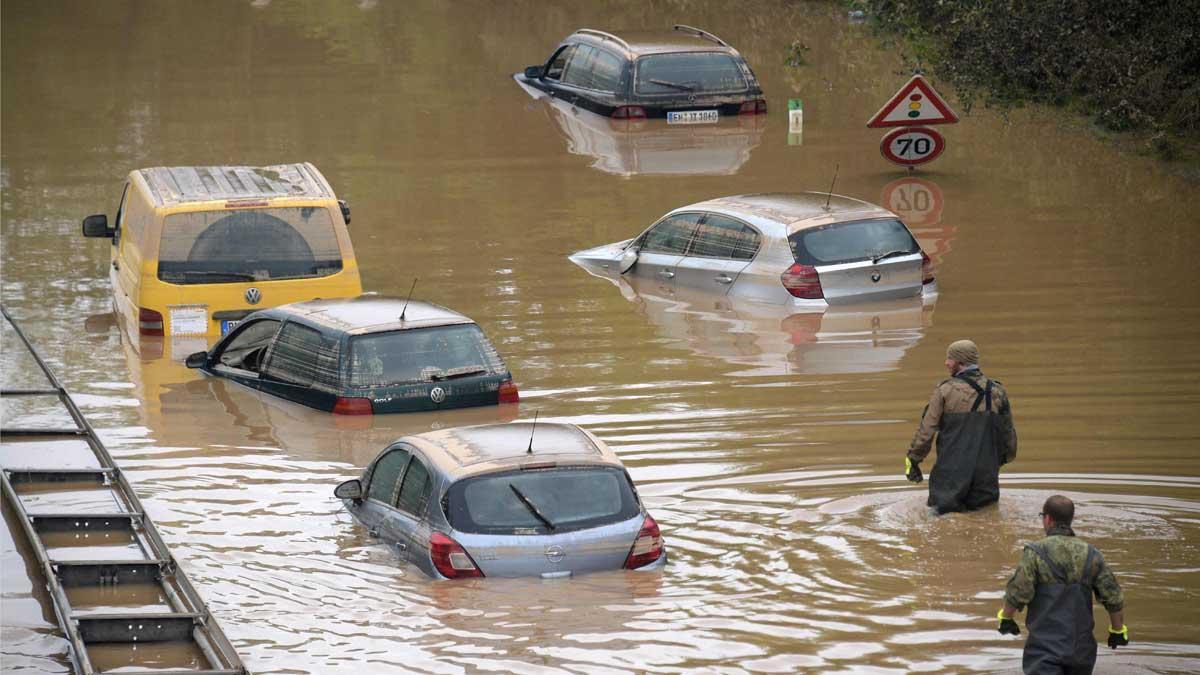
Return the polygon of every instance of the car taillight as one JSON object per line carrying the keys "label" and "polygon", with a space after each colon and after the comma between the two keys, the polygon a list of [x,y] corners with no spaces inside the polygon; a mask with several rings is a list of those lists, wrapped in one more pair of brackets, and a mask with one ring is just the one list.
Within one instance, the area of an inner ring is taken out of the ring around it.
{"label": "car taillight", "polygon": [[359,397],[338,397],[335,402],[332,413],[342,415],[369,415],[373,414],[373,408],[371,399]]}
{"label": "car taillight", "polygon": [[164,326],[162,313],[144,308],[139,308],[138,315],[139,335],[158,336],[164,336]]}
{"label": "car taillight", "polygon": [[647,116],[645,110],[640,106],[619,106],[612,112],[611,117],[617,119],[645,119]]}
{"label": "car taillight", "polygon": [[636,569],[652,563],[660,558],[663,553],[662,539],[659,527],[656,522],[651,516],[647,515],[624,564],[625,569]]}
{"label": "car taillight", "polygon": [[740,105],[739,114],[762,114],[767,112],[767,102],[763,99],[756,99],[758,100],[747,101]]}
{"label": "car taillight", "polygon": [[921,252],[922,262],[922,283],[927,284],[932,283],[935,279],[932,262],[929,256],[923,251]]}
{"label": "car taillight", "polygon": [[484,575],[461,545],[445,534],[435,531],[430,537],[430,556],[435,567],[442,576],[451,579],[477,577],[484,577]]}
{"label": "car taillight", "polygon": [[517,385],[511,380],[504,380],[499,386],[498,392],[499,394],[499,403],[515,403],[519,402],[519,391]]}
{"label": "car taillight", "polygon": [[781,281],[790,294],[798,298],[807,299],[824,299],[823,291],[817,270],[812,266],[795,263],[781,275]]}

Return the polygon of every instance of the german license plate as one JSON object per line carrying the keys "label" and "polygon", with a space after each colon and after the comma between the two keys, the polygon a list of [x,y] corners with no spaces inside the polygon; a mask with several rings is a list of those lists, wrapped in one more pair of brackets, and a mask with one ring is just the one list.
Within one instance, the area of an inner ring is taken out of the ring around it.
{"label": "german license plate", "polygon": [[694,124],[717,123],[719,117],[718,110],[695,110],[693,111],[672,111],[668,112],[667,117],[668,124]]}
{"label": "german license plate", "polygon": [[227,334],[238,325],[240,324],[241,320],[222,320],[221,325],[221,335],[223,336]]}

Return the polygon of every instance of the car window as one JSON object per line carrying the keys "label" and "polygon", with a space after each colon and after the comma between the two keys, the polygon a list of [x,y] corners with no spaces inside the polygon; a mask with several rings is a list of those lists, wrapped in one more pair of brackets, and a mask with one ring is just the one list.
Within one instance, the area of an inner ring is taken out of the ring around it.
{"label": "car window", "polygon": [[561,79],[567,63],[570,58],[575,51],[576,45],[567,45],[559,50],[552,59],[543,77],[547,79],[559,80]]}
{"label": "car window", "polygon": [[622,521],[635,517],[640,511],[635,494],[624,471],[616,467],[567,467],[550,469],[502,472],[465,479],[451,486],[444,502],[450,524],[455,530],[477,533],[508,533],[545,532],[548,528],[534,513],[534,509],[552,523],[556,533]]}
{"label": "car window", "polygon": [[636,94],[655,94],[706,93],[744,91],[748,86],[737,59],[728,54],[716,52],[695,52],[691,53],[670,53],[645,56],[636,61]]}
{"label": "car window", "polygon": [[739,260],[752,260],[758,249],[760,238],[758,233],[748,225],[724,216],[709,214],[698,227],[688,255],[695,256]]}
{"label": "car window", "polygon": [[280,326],[281,321],[270,319],[254,320],[237,328],[218,349],[217,362],[222,365],[254,372],[259,372],[267,349]]}
{"label": "car window", "polygon": [[177,284],[219,283],[319,277],[331,275],[342,269],[342,259],[329,209],[313,207],[281,208],[204,211],[173,214],[164,218],[159,254],[158,279]]}
{"label": "car window", "polygon": [[795,260],[799,263],[807,265],[826,265],[866,259],[889,252],[898,251],[915,254],[920,251],[919,245],[905,226],[895,218],[831,224],[817,228],[801,230],[789,236],[789,241]]}
{"label": "car window", "polygon": [[591,65],[592,58],[597,50],[589,45],[579,45],[574,54],[567,63],[562,79],[563,83],[581,87],[590,87],[592,78]]}
{"label": "car window", "polygon": [[356,388],[366,388],[401,384],[424,383],[480,375],[500,375],[506,373],[507,369],[494,347],[477,325],[472,323],[360,335],[350,340],[350,386]]}
{"label": "car window", "polygon": [[114,246],[120,243],[125,217],[130,184],[126,182],[115,218],[113,241]]}
{"label": "car window", "polygon": [[424,464],[418,459],[414,457],[404,474],[402,485],[399,492],[398,507],[403,510],[418,516],[422,515],[431,489],[430,475]]}
{"label": "car window", "polygon": [[592,79],[589,88],[607,92],[614,92],[618,90],[624,61],[614,54],[603,50],[597,50],[591,65]]}
{"label": "car window", "polygon": [[641,250],[649,252],[674,253],[682,254],[686,251],[688,243],[696,229],[701,214],[684,213],[670,216],[656,224],[642,237]]}
{"label": "car window", "polygon": [[338,343],[335,337],[325,337],[315,329],[293,322],[288,322],[281,328],[261,372],[277,379],[294,384],[334,391],[338,389]]}
{"label": "car window", "polygon": [[396,504],[398,482],[409,459],[409,452],[402,448],[397,448],[390,451],[376,462],[372,471],[367,494],[369,498],[391,506]]}

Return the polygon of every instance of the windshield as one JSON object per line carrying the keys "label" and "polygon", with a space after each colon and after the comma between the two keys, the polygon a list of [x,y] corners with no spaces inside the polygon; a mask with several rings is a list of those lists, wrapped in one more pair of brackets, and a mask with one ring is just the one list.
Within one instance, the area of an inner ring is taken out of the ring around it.
{"label": "windshield", "polygon": [[619,522],[633,518],[641,512],[626,473],[618,467],[584,466],[533,470],[520,470],[469,478],[451,486],[443,503],[449,523],[456,530],[473,533],[514,534],[557,533]]}
{"label": "windshield", "polygon": [[747,84],[737,61],[732,55],[716,52],[699,52],[695,53],[678,53],[649,55],[637,60],[636,93],[645,94],[715,93],[745,91]]}
{"label": "windshield", "polygon": [[332,220],[327,209],[316,207],[291,207],[285,208],[205,211],[174,214],[165,217],[159,255],[158,279],[177,284],[219,283],[272,280],[328,276],[342,270],[342,261]]}
{"label": "windshield", "polygon": [[366,388],[399,384],[424,383],[486,374],[499,375],[506,373],[507,369],[494,348],[476,324],[461,324],[363,335],[352,338],[350,344],[351,362],[350,383],[353,388]]}
{"label": "windshield", "polygon": [[811,266],[826,265],[870,259],[887,254],[916,254],[921,248],[903,223],[894,219],[884,219],[831,224],[826,226],[798,231],[788,238],[796,262]]}

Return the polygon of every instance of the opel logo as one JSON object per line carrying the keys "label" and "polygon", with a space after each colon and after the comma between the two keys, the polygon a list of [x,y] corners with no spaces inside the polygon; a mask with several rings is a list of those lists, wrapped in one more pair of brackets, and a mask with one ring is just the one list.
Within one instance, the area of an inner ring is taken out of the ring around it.
{"label": "opel logo", "polygon": [[688,97],[688,101],[692,103],[694,103],[697,97],[693,94],[689,94]]}
{"label": "opel logo", "polygon": [[254,305],[260,302],[262,296],[261,291],[255,287],[251,287],[246,290],[244,296],[247,303]]}
{"label": "opel logo", "polygon": [[560,563],[565,557],[565,552],[561,545],[550,545],[545,550],[545,555],[548,560],[553,563]]}
{"label": "opel logo", "polygon": [[446,393],[444,389],[440,387],[434,387],[430,392],[430,397],[433,402],[439,404],[445,401],[446,397]]}
{"label": "opel logo", "polygon": [[879,271],[873,270],[870,276],[872,282],[877,283],[881,280],[881,275]]}

